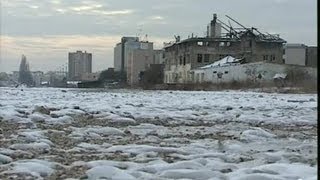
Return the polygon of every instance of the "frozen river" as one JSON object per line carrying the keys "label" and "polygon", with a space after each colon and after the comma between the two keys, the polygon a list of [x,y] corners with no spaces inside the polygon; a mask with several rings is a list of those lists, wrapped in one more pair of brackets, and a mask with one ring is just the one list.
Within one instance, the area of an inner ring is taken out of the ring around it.
{"label": "frozen river", "polygon": [[122,180],[139,179],[152,179],[156,180],[179,179],[270,179],[317,179],[317,94],[279,94],[233,91],[208,92],[204,91],[182,91],[92,90],[41,88],[0,88],[0,179],[16,178],[27,179],[118,179]]}

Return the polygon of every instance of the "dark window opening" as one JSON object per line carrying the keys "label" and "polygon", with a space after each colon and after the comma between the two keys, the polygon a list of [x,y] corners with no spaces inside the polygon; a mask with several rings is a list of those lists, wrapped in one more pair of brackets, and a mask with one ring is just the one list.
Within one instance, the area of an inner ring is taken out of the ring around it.
{"label": "dark window opening", "polygon": [[197,61],[198,63],[202,63],[202,54],[198,54]]}
{"label": "dark window opening", "polygon": [[204,57],[204,62],[209,62],[209,59],[210,55],[209,54],[205,54]]}
{"label": "dark window opening", "polygon": [[218,72],[217,71],[213,71],[214,74]]}
{"label": "dark window opening", "polygon": [[180,56],[180,57],[179,60],[180,58],[179,64],[182,65],[182,56]]}
{"label": "dark window opening", "polygon": [[228,74],[228,71],[226,71],[223,73]]}
{"label": "dark window opening", "polygon": [[184,55],[183,60],[183,65],[186,65],[186,57]]}

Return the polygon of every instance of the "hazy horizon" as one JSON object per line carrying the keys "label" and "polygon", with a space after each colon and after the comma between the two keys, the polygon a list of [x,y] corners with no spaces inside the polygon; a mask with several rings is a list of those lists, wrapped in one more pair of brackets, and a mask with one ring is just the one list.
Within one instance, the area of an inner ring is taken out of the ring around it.
{"label": "hazy horizon", "polygon": [[311,46],[317,45],[317,1],[313,0],[302,1],[298,0],[273,0],[267,1],[245,0],[241,1],[233,0],[222,1],[202,0],[197,1],[187,0],[166,0],[162,1],[150,0],[140,0],[139,2],[127,0],[120,1],[102,0],[70,0],[66,1],[60,0],[1,0],[1,5],[0,72],[9,72],[18,70],[22,54],[26,55],[32,71],[45,71],[55,70],[68,62],[68,52],[74,52],[78,50],[86,51],[93,54],[93,72],[113,67],[113,48],[120,40],[122,36],[134,36],[138,35],[143,39],[146,33],[149,41],[154,42],[154,47],[158,49],[162,47],[163,42],[174,41],[174,35],[179,35],[184,39],[192,33],[198,36],[203,36],[206,29],[206,25],[211,21],[213,13],[217,13],[219,19],[228,22],[224,15],[229,15],[247,27],[256,27],[260,31],[278,34],[289,43],[301,43]]}

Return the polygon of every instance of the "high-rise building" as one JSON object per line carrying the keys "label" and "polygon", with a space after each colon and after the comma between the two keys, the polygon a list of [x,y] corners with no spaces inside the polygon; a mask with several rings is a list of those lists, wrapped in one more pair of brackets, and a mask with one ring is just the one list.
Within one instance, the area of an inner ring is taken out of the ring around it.
{"label": "high-rise building", "polygon": [[92,73],[92,54],[90,53],[79,51],[77,51],[73,53],[69,53],[68,70],[68,79],[71,80],[81,80],[82,75],[88,73]]}
{"label": "high-rise building", "polygon": [[114,50],[114,70],[120,72],[123,76],[123,80],[126,79],[127,83],[131,85],[138,84],[140,80],[140,74],[148,69],[149,65],[156,63],[155,60],[156,53],[157,55],[157,61],[162,61],[158,58],[160,51],[157,53],[153,50],[153,43],[146,41],[139,41],[139,37],[122,37],[121,42],[117,44]]}
{"label": "high-rise building", "polygon": [[123,73],[127,72],[126,71],[128,60],[128,52],[133,49],[139,49],[140,47],[141,42],[140,42],[138,37],[123,37],[122,36],[120,44],[119,42],[114,49],[114,65],[115,71],[119,71]]}

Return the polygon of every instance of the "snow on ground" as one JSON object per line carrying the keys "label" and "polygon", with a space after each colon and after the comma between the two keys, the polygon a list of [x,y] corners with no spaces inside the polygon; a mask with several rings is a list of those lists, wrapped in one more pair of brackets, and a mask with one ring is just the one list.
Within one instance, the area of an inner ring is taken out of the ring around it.
{"label": "snow on ground", "polygon": [[159,91],[76,89],[33,88],[0,88],[0,179],[18,178],[28,179],[121,179],[157,179],[161,180],[172,179],[296,179],[317,179],[317,94],[284,94],[232,91],[207,92],[201,91]]}

